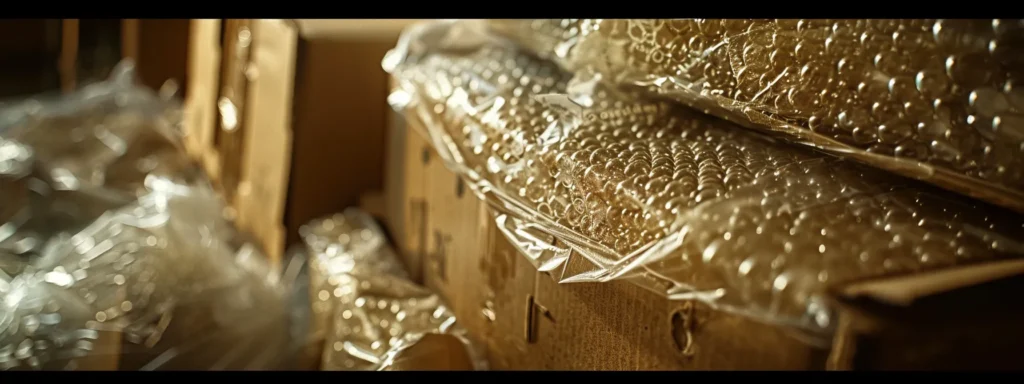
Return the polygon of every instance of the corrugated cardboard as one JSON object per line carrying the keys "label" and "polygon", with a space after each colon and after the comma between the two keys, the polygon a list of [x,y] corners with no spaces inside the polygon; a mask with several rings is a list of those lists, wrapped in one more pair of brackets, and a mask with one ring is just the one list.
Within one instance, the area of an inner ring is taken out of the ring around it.
{"label": "corrugated cardboard", "polygon": [[405,120],[400,114],[392,112],[389,116],[389,126],[385,177],[386,181],[384,194],[386,202],[386,214],[382,221],[391,234],[402,257],[406,267],[414,281],[422,283],[423,260],[427,251],[426,226],[426,169],[433,156],[431,147],[422,136],[414,134],[406,134]]}

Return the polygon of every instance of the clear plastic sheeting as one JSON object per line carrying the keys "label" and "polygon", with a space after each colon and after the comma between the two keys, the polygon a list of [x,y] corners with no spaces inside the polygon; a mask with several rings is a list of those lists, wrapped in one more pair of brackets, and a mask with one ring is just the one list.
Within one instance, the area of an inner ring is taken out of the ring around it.
{"label": "clear plastic sheeting", "polygon": [[221,201],[181,150],[176,124],[180,121],[179,105],[132,84],[132,66],[126,62],[117,68],[110,81],[91,85],[65,97],[12,103],[0,112],[0,196],[2,200],[0,236],[0,365],[3,369],[160,370],[280,369],[289,367],[298,347],[292,341],[288,288],[259,251],[241,240],[223,216]]}
{"label": "clear plastic sheeting", "polygon": [[1024,20],[826,19],[669,19],[546,19],[538,20],[493,20],[488,25],[540,55],[553,58],[569,70],[600,73],[616,83],[642,87],[652,93],[668,96],[695,108],[764,131],[783,134],[788,139],[1024,212],[1024,54]]}
{"label": "clear plastic sheeting", "polygon": [[454,315],[435,294],[411,281],[395,254],[387,244],[384,234],[369,215],[355,209],[350,209],[342,213],[310,222],[300,230],[309,251],[311,291],[313,306],[315,334],[324,334],[323,370],[459,370],[486,369],[486,362],[457,323]]}
{"label": "clear plastic sheeting", "polygon": [[[720,309],[745,314],[770,323],[790,326],[826,343],[836,320],[824,293],[830,285],[876,276],[900,274],[1024,254],[1022,219],[929,186],[784,143],[675,104],[639,97],[633,90],[610,87],[594,72],[574,77],[551,62],[532,56],[504,39],[489,36],[476,22],[455,21],[416,25],[408,30],[383,63],[398,85],[390,100],[420,125],[447,165],[469,182],[475,192],[495,208],[498,227],[539,269],[549,272],[561,282],[603,282],[625,278],[674,299],[704,301]],[[587,263],[568,262],[572,258],[583,258]]]}

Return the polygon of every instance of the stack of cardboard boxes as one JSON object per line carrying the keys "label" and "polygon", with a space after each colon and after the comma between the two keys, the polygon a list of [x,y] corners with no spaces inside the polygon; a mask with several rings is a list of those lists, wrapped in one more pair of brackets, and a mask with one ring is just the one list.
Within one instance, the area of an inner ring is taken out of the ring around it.
{"label": "stack of cardboard boxes", "polygon": [[[991,298],[1021,285],[1017,280],[995,281],[1010,271],[1021,272],[1021,264],[999,265],[998,271],[968,268],[904,279],[880,279],[837,288],[832,292],[841,314],[835,340],[828,346],[815,346],[782,328],[723,312],[697,302],[674,301],[626,282],[599,284],[559,284],[546,272],[539,272],[499,231],[492,212],[458,176],[448,170],[421,133],[415,118],[392,113],[385,105],[389,87],[379,62],[408,21],[236,20],[191,20],[187,133],[192,153],[203,162],[236,212],[238,224],[257,238],[275,257],[296,239],[296,228],[313,218],[359,204],[383,220],[413,277],[441,293],[476,340],[486,347],[493,369],[663,370],[668,369],[882,369],[1012,367],[1010,347],[1023,338],[1011,329],[1024,319],[1024,312]],[[893,304],[893,297],[907,299],[908,305]]]}
{"label": "stack of cardboard boxes", "polygon": [[[727,313],[695,300],[672,300],[627,282],[557,284],[560,276],[576,276],[588,267],[572,256],[554,270],[538,271],[499,228],[500,209],[493,210],[450,170],[434,150],[435,143],[462,143],[439,132],[471,132],[484,118],[450,104],[443,104],[444,91],[437,91],[441,101],[426,96],[416,101],[437,104],[409,108],[410,113],[393,116],[388,169],[388,222],[410,270],[420,274],[424,283],[439,292],[452,305],[459,319],[487,349],[493,369],[580,369],[584,370],[745,369],[965,369],[1018,367],[1010,345],[1024,338],[1010,323],[1024,320],[1024,311],[1001,300],[1003,294],[1020,288],[1024,261],[1011,260],[901,276],[886,276],[832,286],[826,296],[837,312],[834,340],[815,343],[794,330],[778,325],[770,325],[744,315]],[[424,118],[438,124],[466,112],[465,125],[439,128],[422,126]],[[428,89],[429,82],[408,87],[400,91]],[[515,132],[516,127],[502,125],[502,129]]]}

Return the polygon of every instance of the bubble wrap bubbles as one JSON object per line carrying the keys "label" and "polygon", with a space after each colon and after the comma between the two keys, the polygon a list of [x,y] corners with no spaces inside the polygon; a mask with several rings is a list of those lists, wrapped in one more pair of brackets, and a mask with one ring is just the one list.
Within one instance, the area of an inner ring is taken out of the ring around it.
{"label": "bubble wrap bubbles", "polygon": [[[484,369],[486,364],[469,340],[464,330],[456,324],[456,318],[436,294],[411,282],[398,259],[385,242],[384,234],[367,214],[350,208],[343,213],[312,221],[301,229],[311,260],[311,292],[313,296],[315,323],[327,334],[323,356],[323,369],[328,370],[364,370],[437,369],[436,364],[455,369]],[[449,338],[459,340],[456,345],[443,342]],[[457,362],[451,363],[440,357],[439,353]]]}
{"label": "bubble wrap bubbles", "polygon": [[304,240],[309,255],[311,300],[314,317],[313,335],[317,338],[325,338],[330,327],[328,323],[337,305],[338,297],[346,292],[338,287],[340,276],[345,276],[346,281],[352,279],[347,275],[354,274],[365,275],[382,274],[407,279],[408,275],[399,260],[387,245],[381,231],[370,217],[359,211],[350,210],[332,216],[310,222],[300,228],[300,234]]}
{"label": "bubble wrap bubbles", "polygon": [[222,204],[180,148],[174,128],[178,120],[177,105],[132,85],[130,66],[122,66],[110,81],[96,84],[54,100],[27,100],[0,111],[0,192],[5,204],[18,203],[18,210],[4,209],[0,247],[0,365],[6,369],[277,369],[285,366],[294,348],[290,339],[286,289],[255,248],[239,245],[232,227],[221,216]]}
{"label": "bubble wrap bubbles", "polygon": [[1020,217],[936,191],[920,190],[887,175],[839,162],[811,161],[797,164],[782,172],[759,178],[755,187],[731,191],[714,203],[699,206],[683,216],[681,257],[653,257],[648,267],[669,280],[690,283],[684,289],[670,294],[686,297],[697,293],[716,296],[723,305],[743,304],[742,310],[773,314],[789,314],[792,326],[828,328],[835,324],[820,289],[825,286],[858,280],[867,277],[910,273],[989,259],[1024,255],[1024,246],[1019,237],[1024,230]]}
{"label": "bubble wrap bubbles", "polygon": [[560,20],[496,20],[490,25],[538,53],[557,58],[566,68],[598,70],[621,83],[641,86],[654,93],[670,96],[699,109],[753,127],[786,135],[791,139],[1024,212],[1024,92],[1020,86],[1024,70],[1024,23],[1020,20],[928,20],[924,19],[880,20],[617,19],[564,19]]}
{"label": "bubble wrap bubbles", "polygon": [[605,281],[642,275],[656,279],[669,298],[709,300],[720,307],[757,316],[764,320],[815,330],[831,328],[830,311],[820,297],[826,286],[872,276],[903,273],[1024,253],[1019,242],[1024,231],[1020,216],[990,214],[992,207],[974,205],[942,191],[800,148],[781,144],[734,125],[690,110],[643,98],[602,84],[600,74],[572,77],[552,64],[524,53],[502,41],[481,39],[475,48],[445,49],[463,23],[435,23],[425,32],[413,29],[389,58],[404,57],[403,64],[392,68],[401,91],[414,97],[402,107],[423,126],[449,166],[471,181],[471,185],[512,221],[505,234],[538,265],[551,272],[561,260],[536,256],[558,247],[552,236],[595,265],[592,271],[560,278],[564,281]]}

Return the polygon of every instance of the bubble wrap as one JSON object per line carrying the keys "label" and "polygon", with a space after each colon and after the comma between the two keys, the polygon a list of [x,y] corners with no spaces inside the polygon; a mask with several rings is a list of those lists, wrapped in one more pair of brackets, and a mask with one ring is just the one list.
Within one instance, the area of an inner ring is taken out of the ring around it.
{"label": "bubble wrap", "polygon": [[350,209],[343,213],[312,221],[300,229],[310,256],[310,283],[314,314],[314,334],[326,334],[323,355],[323,370],[401,370],[448,369],[465,370],[486,368],[486,362],[469,339],[465,330],[457,324],[454,313],[445,306],[439,296],[411,281],[397,257],[387,244],[383,233],[370,216],[358,210]]}
{"label": "bubble wrap", "polygon": [[296,346],[292,345],[286,283],[280,281],[258,250],[241,243],[229,223],[222,218],[222,203],[179,147],[175,124],[181,119],[176,105],[132,84],[131,65],[125,63],[108,82],[91,85],[63,98],[42,101],[28,100],[0,109],[0,196],[4,204],[0,236],[0,366],[4,369],[154,370],[280,369],[286,367]]}
{"label": "bubble wrap", "polygon": [[[644,99],[589,78],[574,78],[551,63],[528,55],[502,40],[491,38],[468,22],[440,22],[412,27],[383,63],[397,79],[398,89],[390,96],[393,104],[419,123],[446,163],[497,210],[498,228],[542,270],[551,271],[562,283],[629,279],[676,299],[695,299],[771,322],[813,331],[828,331],[835,323],[822,294],[827,286],[872,276],[903,273],[1022,254],[1023,219],[925,185],[783,143],[680,106]],[[569,271],[570,257],[584,257],[592,269]]]}
{"label": "bubble wrap", "polygon": [[701,110],[837,154],[1024,212],[1024,82],[1024,20],[847,19],[843,20],[663,19],[549,19],[545,20],[494,20],[488,24],[535,52],[555,58],[567,68],[602,73],[618,83],[639,86],[652,93],[669,96]]}

